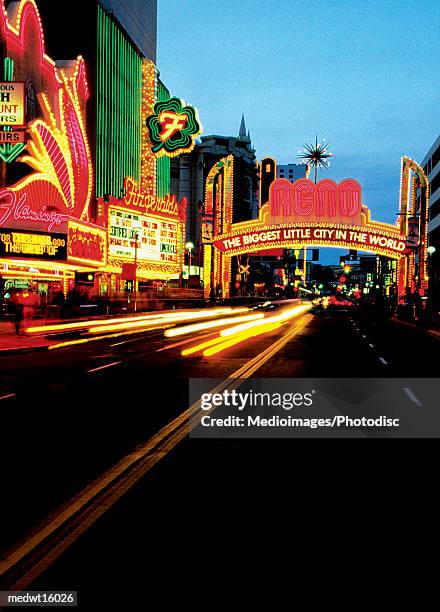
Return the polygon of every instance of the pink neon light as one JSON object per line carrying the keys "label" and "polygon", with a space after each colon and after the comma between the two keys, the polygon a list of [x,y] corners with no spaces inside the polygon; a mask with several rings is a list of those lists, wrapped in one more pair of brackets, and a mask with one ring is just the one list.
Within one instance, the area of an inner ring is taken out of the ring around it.
{"label": "pink neon light", "polygon": [[292,201],[291,197],[292,185],[287,179],[280,179],[273,182],[270,187],[270,201],[272,205],[272,214],[275,216],[291,216],[291,205]]}
{"label": "pink neon light", "polygon": [[287,179],[278,179],[271,184],[270,191],[270,210],[272,217],[307,217],[319,220],[341,218],[341,221],[346,218],[352,219],[361,213],[362,207],[362,190],[358,182],[352,179],[347,179],[341,182],[339,186],[333,181],[327,178],[316,185],[308,179],[300,179],[292,184]]}
{"label": "pink neon light", "polygon": [[357,181],[350,179],[346,179],[339,184],[339,207],[342,215],[352,217],[359,213],[361,209],[361,205],[362,201],[361,196],[361,187]]}
{"label": "pink neon light", "polygon": [[294,183],[293,187],[294,203],[294,209],[296,214],[300,216],[308,216],[314,211],[315,191],[315,185],[309,179],[300,179]]}
{"label": "pink neon light", "polygon": [[319,182],[316,189],[316,212],[317,216],[323,217],[327,215],[334,218],[337,214],[338,194],[338,188],[337,183],[329,179],[326,179]]}

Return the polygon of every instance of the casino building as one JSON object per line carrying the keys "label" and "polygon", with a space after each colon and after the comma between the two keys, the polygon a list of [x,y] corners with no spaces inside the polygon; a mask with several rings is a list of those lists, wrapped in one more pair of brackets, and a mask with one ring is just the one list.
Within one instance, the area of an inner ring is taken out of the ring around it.
{"label": "casino building", "polygon": [[[69,12],[69,22],[54,0],[22,0],[15,2],[1,1],[0,25],[1,55],[0,106],[0,273],[3,293],[10,289],[33,289],[50,300],[61,291],[66,294],[87,279],[87,292],[110,297],[148,288],[172,279],[179,279],[182,271],[185,235],[186,201],[177,201],[170,193],[170,157],[191,151],[201,130],[195,109],[172,97],[160,79],[156,64],[157,0],[90,0],[81,10]],[[54,62],[51,56],[64,58]],[[157,104],[163,104],[155,116]]]}
{"label": "casino building", "polygon": [[93,213],[93,165],[85,126],[86,106],[89,94],[86,66],[82,57],[56,62],[46,54],[43,26],[34,0],[7,3],[0,1],[1,76],[0,95],[9,108],[0,118],[0,149],[1,171],[0,200],[0,274],[3,292],[13,289],[32,289],[49,301],[59,292],[67,293],[74,285],[77,270],[93,273],[107,264],[107,238],[105,229],[95,223]]}

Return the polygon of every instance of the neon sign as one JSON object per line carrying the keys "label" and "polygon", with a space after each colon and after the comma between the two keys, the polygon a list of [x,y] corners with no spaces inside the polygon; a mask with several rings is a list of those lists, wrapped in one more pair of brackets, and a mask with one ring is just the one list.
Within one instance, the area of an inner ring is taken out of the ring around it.
{"label": "neon sign", "polygon": [[3,229],[0,232],[0,256],[10,257],[67,260],[67,242],[66,235],[62,234],[46,234],[19,230]]}
{"label": "neon sign", "polygon": [[23,82],[0,82],[0,126],[8,126],[16,128],[26,128],[25,111],[25,93],[24,88],[25,86]]}
{"label": "neon sign", "polygon": [[143,260],[177,264],[179,257],[178,249],[179,241],[179,223],[153,217],[148,217],[121,209],[110,207],[109,212],[109,254],[113,257]]}
{"label": "neon sign", "polygon": [[296,217],[298,221],[314,220],[329,220],[346,224],[359,225],[362,221],[362,189],[357,181],[350,179],[343,180],[339,185],[335,182],[329,179],[322,180],[316,185],[308,179],[301,179],[292,183],[285,179],[278,179],[270,185],[270,215],[272,219],[281,220],[287,217],[293,221]]}
{"label": "neon sign", "polygon": [[172,138],[176,133],[181,131],[186,128],[188,121],[188,116],[185,114],[178,114],[171,112],[163,112],[158,116],[158,121],[162,128],[162,132],[160,134],[160,139],[164,142]]}
{"label": "neon sign", "polygon": [[179,205],[174,195],[168,195],[163,198],[143,192],[136,181],[132,177],[127,177],[124,182],[125,194],[122,203],[129,208],[139,208],[142,212],[168,217],[179,217]]}
{"label": "neon sign", "polygon": [[30,222],[40,222],[47,225],[48,230],[51,231],[67,220],[66,216],[53,211],[43,210],[35,210],[28,205],[28,194],[24,191],[18,198],[16,192],[11,189],[5,189],[0,191],[0,227],[10,220]]}
{"label": "neon sign", "polygon": [[323,245],[342,247],[349,245],[365,250],[374,250],[378,248],[395,258],[402,254],[406,248],[406,242],[395,235],[391,235],[382,231],[358,227],[347,226],[338,228],[309,226],[305,225],[300,227],[296,224],[287,224],[283,227],[273,227],[235,234],[229,237],[214,241],[214,246],[222,252],[232,255],[244,251],[248,252],[261,250],[261,248],[267,249],[272,246],[277,247],[293,248],[294,246]]}
{"label": "neon sign", "polygon": [[165,155],[171,157],[192,151],[195,145],[196,138],[202,133],[202,129],[197,110],[193,107],[186,104],[178,98],[174,97],[166,101],[158,102],[154,105],[154,113],[147,118],[146,122],[149,132],[151,147],[151,151],[158,157]]}
{"label": "neon sign", "polygon": [[[0,190],[0,226],[11,218],[35,225],[46,224],[49,231],[60,224],[66,216],[82,219],[87,219],[93,184],[93,171],[84,118],[85,104],[89,96],[84,60],[80,56],[76,61],[64,63],[60,68],[45,54],[42,24],[34,0],[20,0],[14,11],[0,11],[0,24],[7,54],[11,62],[23,63],[25,53],[29,67],[45,84],[45,91],[38,96],[44,117],[34,121],[27,126],[30,138],[27,144],[27,153],[17,160],[26,164],[34,171],[10,188]],[[28,41],[34,41],[30,54],[27,47]],[[7,81],[7,87],[16,84]]]}
{"label": "neon sign", "polygon": [[233,175],[228,175],[226,159],[220,166],[217,162],[207,175],[204,208],[215,217],[212,243],[204,246],[204,266],[205,296],[219,289],[226,295],[233,289],[232,258],[250,253],[267,254],[279,253],[284,249],[300,249],[306,247],[332,247],[372,252],[397,261],[399,267],[407,249],[407,232],[402,230],[400,221],[394,225],[372,220],[370,210],[362,201],[362,190],[360,184],[351,178],[338,183],[327,178],[315,184],[307,179],[300,179],[293,183],[284,179],[274,180],[266,191],[268,200],[260,207],[257,219],[233,223]]}
{"label": "neon sign", "polygon": [[106,261],[106,250],[107,246],[106,237],[106,232],[97,228],[93,228],[73,221],[69,221],[68,230],[68,260],[74,262],[90,265],[105,265]]}

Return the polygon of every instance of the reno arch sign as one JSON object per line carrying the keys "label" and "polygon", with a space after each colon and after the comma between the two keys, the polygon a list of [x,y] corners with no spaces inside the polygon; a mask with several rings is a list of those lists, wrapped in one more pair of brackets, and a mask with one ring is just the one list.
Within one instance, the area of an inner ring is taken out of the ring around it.
{"label": "reno arch sign", "polygon": [[[204,209],[212,215],[213,239],[204,247],[204,270],[205,296],[220,292],[227,296],[235,284],[232,262],[234,256],[263,253],[273,249],[299,249],[303,247],[335,247],[370,252],[393,259],[397,262],[397,293],[400,303],[404,301],[408,290],[426,291],[428,282],[427,241],[429,198],[429,182],[422,168],[408,157],[402,157],[400,210],[397,222],[392,224],[372,220],[370,210],[362,201],[362,188],[356,180],[348,178],[338,183],[327,178],[315,184],[307,179],[300,179],[293,183],[285,179],[272,180],[270,185],[262,183],[262,192],[269,201],[261,202],[257,219],[237,223],[233,223],[233,172],[224,170],[233,170],[234,160],[228,157],[213,166],[206,182]],[[412,186],[418,185],[422,191],[421,226],[417,262],[414,248],[410,248],[408,218],[416,215],[417,209]],[[270,173],[268,178],[276,176],[276,163],[274,159],[271,164],[264,165]],[[420,272],[417,278],[416,269]]]}
{"label": "reno arch sign", "polygon": [[334,181],[327,179],[321,181],[316,185],[308,179],[300,179],[293,183],[285,179],[280,179],[273,182],[270,188],[270,223],[284,222],[287,217],[292,221],[304,222],[309,221],[325,221],[350,225],[360,225],[362,210],[362,190],[360,185],[357,181],[350,179],[343,180],[339,185]]}
{"label": "reno arch sign", "polygon": [[350,229],[348,227],[344,229],[318,228],[311,226],[295,227],[287,226],[281,229],[270,229],[236,235],[214,243],[219,250],[225,253],[235,254],[237,250],[257,251],[262,248],[266,249],[271,246],[288,248],[292,243],[297,243],[302,246],[313,245],[322,245],[338,247],[345,247],[349,242],[351,246],[366,250],[374,250],[378,248],[392,252],[395,256],[403,253],[406,248],[406,242],[396,237],[392,238],[376,231],[363,231],[359,228],[354,227]]}
{"label": "reno arch sign", "polygon": [[371,221],[369,209],[362,202],[362,188],[356,180],[346,179],[338,184],[334,181],[327,179],[321,181],[316,185],[308,179],[300,179],[293,183],[285,179],[278,179],[272,183],[269,193],[269,201],[260,208],[258,220],[249,221],[225,226],[223,233],[214,237],[213,245],[221,254],[232,256],[275,248],[294,248],[308,246],[326,246],[355,249],[373,252],[396,259],[402,258],[406,249],[406,237],[402,235],[398,226]]}

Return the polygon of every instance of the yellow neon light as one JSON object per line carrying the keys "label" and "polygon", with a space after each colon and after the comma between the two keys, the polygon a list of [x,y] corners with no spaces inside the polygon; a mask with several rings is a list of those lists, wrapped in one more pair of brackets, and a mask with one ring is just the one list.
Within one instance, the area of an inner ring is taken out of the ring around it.
{"label": "yellow neon light", "polygon": [[176,133],[180,131],[185,128],[189,117],[185,114],[177,114],[169,111],[167,112],[163,112],[159,115],[158,120],[161,125],[163,130],[160,136],[161,140],[165,141],[172,137]]}

